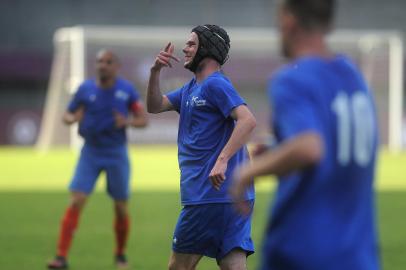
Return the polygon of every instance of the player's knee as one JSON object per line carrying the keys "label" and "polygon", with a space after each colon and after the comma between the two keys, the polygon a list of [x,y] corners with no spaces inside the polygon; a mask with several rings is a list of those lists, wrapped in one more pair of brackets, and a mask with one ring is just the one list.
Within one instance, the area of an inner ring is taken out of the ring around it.
{"label": "player's knee", "polygon": [[176,270],[177,268],[176,269],[176,264],[175,259],[171,257],[168,264],[168,270]]}
{"label": "player's knee", "polygon": [[246,252],[238,249],[232,251],[225,257],[220,261],[220,269],[223,270],[245,270],[247,269],[246,262]]}
{"label": "player's knee", "polygon": [[193,270],[196,268],[192,267],[191,268],[178,262],[175,258],[171,257],[168,264],[168,269],[171,270]]}
{"label": "player's knee", "polygon": [[117,202],[116,200],[115,205],[115,213],[118,218],[124,218],[128,216],[128,210],[127,203],[125,202]]}
{"label": "player's knee", "polygon": [[85,204],[87,196],[84,194],[78,193],[74,193],[71,198],[70,207],[80,210],[82,209]]}

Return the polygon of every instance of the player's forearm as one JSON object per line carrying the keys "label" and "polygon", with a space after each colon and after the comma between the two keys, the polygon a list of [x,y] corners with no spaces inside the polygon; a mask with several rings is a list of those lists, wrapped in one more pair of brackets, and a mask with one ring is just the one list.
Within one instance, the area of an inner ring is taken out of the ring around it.
{"label": "player's forearm", "polygon": [[139,128],[143,128],[147,126],[148,125],[148,121],[146,116],[142,116],[138,117],[133,117],[133,118],[129,120],[129,125],[133,127]]}
{"label": "player's forearm", "polygon": [[161,94],[159,80],[160,73],[160,69],[151,68],[151,71],[149,81],[147,88],[147,111],[150,113],[159,113],[161,110],[163,99],[162,92]]}
{"label": "player's forearm", "polygon": [[219,159],[227,161],[244,145],[247,143],[253,131],[256,126],[256,120],[252,115],[248,115],[245,117],[237,120],[233,131],[227,143],[224,147],[222,151],[219,156]]}
{"label": "player's forearm", "polygon": [[317,164],[321,159],[323,155],[323,144],[321,138],[316,133],[306,133],[290,140],[278,147],[261,155],[257,158],[253,159],[252,163],[245,166],[241,169],[242,178],[247,179],[259,176],[273,174],[273,175],[282,176],[305,168],[309,166]]}
{"label": "player's forearm", "polygon": [[65,112],[62,118],[63,123],[67,125],[70,125],[78,121],[78,120],[73,113],[67,112]]}

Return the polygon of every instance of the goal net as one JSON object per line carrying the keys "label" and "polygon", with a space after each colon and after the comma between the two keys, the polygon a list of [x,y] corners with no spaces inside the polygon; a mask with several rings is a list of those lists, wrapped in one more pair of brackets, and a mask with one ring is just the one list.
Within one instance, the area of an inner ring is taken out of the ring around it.
{"label": "goal net", "polygon": [[[79,146],[81,141],[77,134],[77,126],[65,127],[60,120],[72,95],[82,81],[86,78],[95,76],[95,60],[97,52],[101,49],[106,48],[113,50],[119,57],[121,65],[120,75],[133,82],[143,98],[145,98],[150,67],[160,49],[170,41],[174,44],[176,54],[182,58],[183,54],[181,50],[189,34],[191,27],[121,27],[80,26],[60,29],[54,35],[54,55],[49,84],[37,146],[42,150],[57,145]],[[403,95],[403,41],[401,33],[384,31],[337,31],[329,37],[329,42],[334,51],[350,55],[363,72],[375,96],[378,109],[381,142],[390,149],[396,151],[402,149]],[[272,73],[284,63],[279,53],[279,41],[275,30],[256,28],[227,28],[231,39],[230,59],[223,67],[224,72],[230,77],[236,88],[246,100],[258,119],[258,125],[253,140],[259,140],[268,134],[269,110],[266,94],[267,81]],[[145,129],[128,129],[129,142],[155,144],[176,142],[178,118],[177,113],[171,112],[158,115],[149,115],[150,125]],[[172,69],[166,68],[161,75],[161,88],[163,92],[177,88],[189,80],[193,74],[183,68],[182,64],[175,64]]]}

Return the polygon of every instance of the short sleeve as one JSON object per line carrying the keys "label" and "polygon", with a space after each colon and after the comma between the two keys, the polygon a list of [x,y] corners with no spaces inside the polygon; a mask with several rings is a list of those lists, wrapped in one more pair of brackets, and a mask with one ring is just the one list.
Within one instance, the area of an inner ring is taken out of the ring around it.
{"label": "short sleeve", "polygon": [[140,96],[137,90],[134,86],[130,85],[129,88],[129,103],[132,104],[139,101],[140,100]]}
{"label": "short sleeve", "polygon": [[284,139],[287,139],[308,131],[321,131],[321,122],[317,114],[317,105],[310,89],[307,89],[306,83],[298,81],[286,76],[287,77],[277,77],[271,81],[268,87],[268,92],[273,111],[273,121],[278,135]]}
{"label": "short sleeve", "polygon": [[180,112],[181,106],[182,95],[184,87],[184,86],[178,89],[174,90],[173,90],[167,93],[166,95],[172,105],[175,109],[176,111]]}
{"label": "short sleeve", "polygon": [[82,104],[83,106],[83,99],[85,88],[84,84],[80,85],[78,89],[69,103],[67,110],[72,113],[76,111]]}
{"label": "short sleeve", "polygon": [[134,86],[130,84],[128,90],[129,88],[129,93],[128,108],[134,113],[136,113],[140,111],[140,110],[143,106],[141,102],[140,96],[137,90]]}
{"label": "short sleeve", "polygon": [[208,88],[206,94],[206,98],[210,100],[221,112],[225,118],[229,117],[233,109],[241,105],[246,104],[244,100],[240,96],[232,85],[232,84],[223,80],[217,79],[209,81],[207,86]]}

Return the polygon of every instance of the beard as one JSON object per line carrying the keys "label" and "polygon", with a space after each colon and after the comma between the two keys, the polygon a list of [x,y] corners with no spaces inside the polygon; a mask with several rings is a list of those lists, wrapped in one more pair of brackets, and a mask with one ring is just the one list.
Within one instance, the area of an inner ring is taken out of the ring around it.
{"label": "beard", "polygon": [[282,40],[281,45],[281,52],[282,56],[288,59],[290,59],[292,55],[291,52],[290,47],[287,43],[287,42]]}
{"label": "beard", "polygon": [[104,70],[98,70],[97,75],[100,81],[104,82],[109,80],[112,76],[107,72]]}
{"label": "beard", "polygon": [[183,66],[185,67],[183,68],[189,69],[193,61],[193,59],[190,60],[186,62],[185,62]]}

